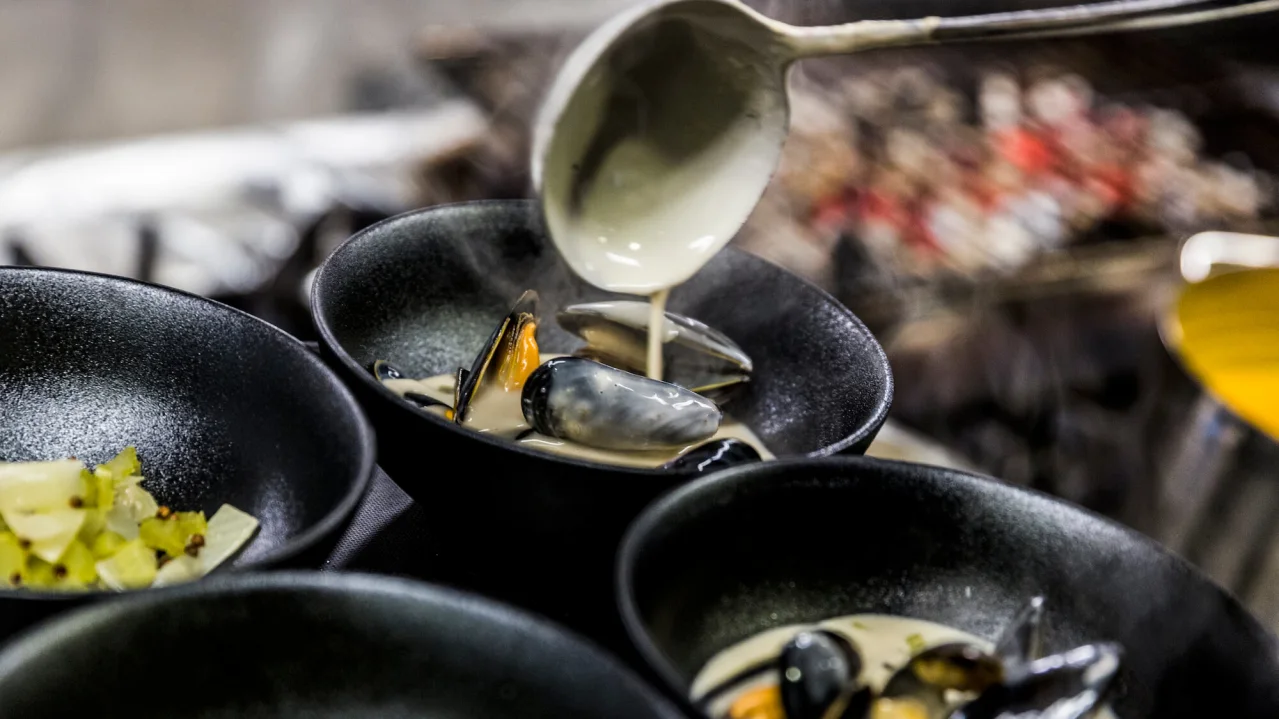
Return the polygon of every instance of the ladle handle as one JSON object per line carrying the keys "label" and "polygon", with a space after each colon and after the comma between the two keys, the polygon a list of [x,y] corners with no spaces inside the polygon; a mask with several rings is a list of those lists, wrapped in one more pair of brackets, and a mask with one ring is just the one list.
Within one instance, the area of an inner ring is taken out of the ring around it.
{"label": "ladle handle", "polygon": [[1237,18],[1279,10],[1279,0],[1258,0],[1231,6],[1183,12],[1162,12],[1194,5],[1206,5],[1206,0],[1117,0],[1078,6],[948,18],[936,17],[897,21],[863,21],[828,27],[787,27],[785,31],[788,46],[796,58],[852,53],[882,47],[900,47],[944,43],[1051,38],[1164,28]]}
{"label": "ladle handle", "polygon": [[1279,268],[1279,237],[1251,234],[1216,231],[1207,231],[1191,236],[1182,244],[1179,254],[1179,263],[1182,276],[1188,282],[1197,282],[1207,278],[1220,266],[1231,266],[1245,268]]}

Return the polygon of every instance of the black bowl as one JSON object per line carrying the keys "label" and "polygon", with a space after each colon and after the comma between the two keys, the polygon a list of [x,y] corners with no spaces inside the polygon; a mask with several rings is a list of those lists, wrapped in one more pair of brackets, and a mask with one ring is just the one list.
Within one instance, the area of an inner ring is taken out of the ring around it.
{"label": "black bowl", "polygon": [[[75,456],[89,463],[103,463],[128,444],[136,445],[149,488],[160,502],[178,509],[214,512],[224,501],[252,514],[262,523],[256,538],[227,567],[238,569],[282,566],[319,567],[365,491],[374,463],[375,441],[370,427],[350,392],[304,345],[270,325],[224,305],[181,292],[119,278],[61,270],[0,267],[0,461],[47,460]],[[49,613],[110,593],[58,594],[0,592],[0,636]]]}
{"label": "black bowl", "polygon": [[0,716],[27,719],[61,718],[81,712],[104,718],[283,719],[451,717],[589,719],[679,719],[678,710],[609,656],[558,628],[507,607],[473,596],[409,581],[358,575],[278,573],[224,578],[91,607],[66,616],[23,635],[0,654]]}
{"label": "black bowl", "polygon": [[1115,707],[1120,718],[1279,717],[1279,650],[1274,639],[1229,595],[1181,559],[1135,532],[1045,496],[953,470],[865,458],[841,458],[816,461],[790,461],[731,469],[680,488],[645,510],[628,532],[619,555],[618,594],[623,621],[641,655],[671,691],[683,697],[700,667],[718,651],[770,627],[865,612],[908,616],[945,623],[992,640],[1031,596],[1043,595],[1047,603],[1045,649],[1058,652],[1086,642],[1113,640],[1122,643],[1126,653]]}
{"label": "black bowl", "polygon": [[[563,305],[610,297],[575,278],[547,239],[536,205],[527,201],[489,201],[437,207],[387,220],[356,235],[329,257],[314,279],[312,305],[324,351],[356,392],[378,431],[380,464],[394,480],[432,512],[440,561],[456,565],[439,576],[536,608],[588,631],[593,609],[612,618],[611,571],[617,542],[629,521],[652,499],[691,476],[687,474],[621,468],[560,458],[473,433],[409,405],[378,383],[367,369],[374,360],[387,359],[416,377],[444,373],[469,365],[515,299],[526,289],[537,289],[543,301],[539,340],[545,352],[567,352],[581,343],[550,320]],[[672,293],[669,308],[711,324],[733,338],[755,361],[755,374],[746,392],[730,406],[777,454],[817,456],[864,450],[885,418],[893,384],[884,351],[857,318],[823,291],[765,261],[731,249],[718,254],[704,270]]]}

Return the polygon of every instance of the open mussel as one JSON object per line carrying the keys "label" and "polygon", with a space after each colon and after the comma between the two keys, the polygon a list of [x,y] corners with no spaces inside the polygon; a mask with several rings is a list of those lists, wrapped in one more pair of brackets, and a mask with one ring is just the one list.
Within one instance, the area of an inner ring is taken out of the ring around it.
{"label": "open mussel", "polygon": [[677,448],[707,440],[717,431],[723,415],[715,403],[680,386],[650,379],[584,358],[565,357],[551,360],[536,369],[524,383],[521,400],[524,418],[539,433],[596,448],[619,450],[651,450]]}
{"label": "open mussel", "polygon": [[691,449],[675,459],[662,466],[661,469],[673,471],[686,471],[691,470],[697,473],[710,473],[738,465],[762,460],[757,450],[746,442],[733,438],[725,438],[712,440]]}
{"label": "open mussel", "polygon": [[974,700],[957,709],[949,719],[1080,719],[1090,715],[1101,704],[1119,669],[1122,655],[1120,647],[1112,642],[1082,646],[1063,653],[1041,658],[1009,670],[1009,674],[1004,681],[990,687]]}
{"label": "open mussel", "polygon": [[1032,598],[1006,628],[1003,634],[996,643],[995,651],[1000,657],[1006,666],[1028,663],[1040,657],[1042,649],[1042,623],[1044,611],[1044,598],[1037,596]]}
{"label": "open mussel", "polygon": [[885,686],[881,696],[896,702],[910,705],[925,719],[942,719],[948,715],[952,702],[951,696],[956,693],[976,695],[1001,681],[1004,675],[1004,667],[999,657],[989,654],[978,647],[968,643],[958,642],[940,645],[926,649],[913,656],[907,664],[894,673]]}
{"label": "open mussel", "polygon": [[372,371],[374,375],[380,382],[406,399],[420,407],[427,407],[440,406],[450,410],[454,405],[431,396],[425,386],[421,381],[409,378],[399,369],[385,360],[376,360],[372,365]]}
{"label": "open mussel", "polygon": [[[751,360],[734,342],[722,333],[698,321],[667,311],[661,335],[663,343],[663,380],[682,386],[719,402],[725,401],[734,389],[749,380],[753,367]],[[648,303],[633,301],[609,301],[568,306],[556,314],[560,326],[588,343],[577,352],[577,356],[592,359],[636,374],[647,375],[647,346],[651,307]]]}
{"label": "open mussel", "polygon": [[488,382],[494,382],[507,391],[519,390],[527,379],[539,365],[540,355],[536,338],[538,295],[534,290],[527,290],[519,299],[494,331],[468,370],[459,369],[455,395],[454,420],[458,425],[465,421],[470,402]]}

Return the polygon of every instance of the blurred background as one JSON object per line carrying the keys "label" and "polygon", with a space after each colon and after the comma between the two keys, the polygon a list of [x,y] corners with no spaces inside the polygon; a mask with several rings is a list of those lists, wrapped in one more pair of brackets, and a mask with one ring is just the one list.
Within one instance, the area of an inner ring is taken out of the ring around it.
{"label": "blurred background", "polygon": [[[899,51],[804,63],[793,76],[793,129],[782,167],[737,245],[800,273],[846,302],[871,326],[890,354],[898,384],[892,419],[871,453],[976,469],[1080,503],[1148,533],[1194,561],[1279,627],[1279,491],[1275,444],[1241,423],[1190,380],[1162,343],[1159,328],[1180,286],[1179,243],[1201,229],[1279,233],[1279,54],[1271,38],[1279,24],[1267,18],[1171,32],[1052,43]],[[306,340],[314,336],[305,302],[311,273],[334,245],[365,226],[409,209],[463,199],[528,197],[528,128],[543,87],[579,38],[630,0],[0,0],[0,264],[70,267],[136,277],[203,294],[245,309]],[[748,4],[776,18],[803,25],[935,14],[957,15],[1053,4],[983,0],[757,0]]]}

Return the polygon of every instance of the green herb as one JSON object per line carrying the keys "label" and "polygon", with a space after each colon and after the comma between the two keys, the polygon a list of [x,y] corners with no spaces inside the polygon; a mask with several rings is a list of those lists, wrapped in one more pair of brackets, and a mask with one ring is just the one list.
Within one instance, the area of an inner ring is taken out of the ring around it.
{"label": "green herb", "polygon": [[922,651],[925,647],[925,641],[921,634],[915,633],[906,637],[906,641],[912,654],[916,654]]}

